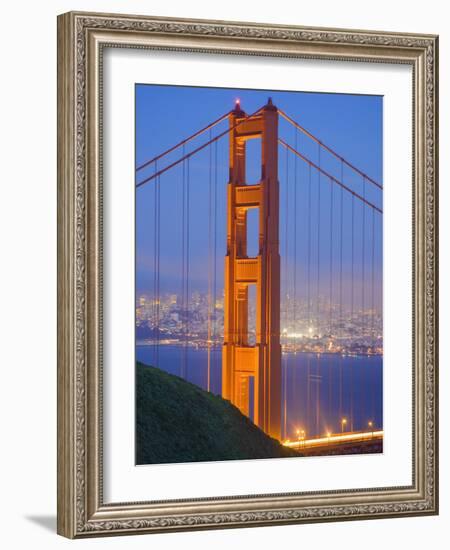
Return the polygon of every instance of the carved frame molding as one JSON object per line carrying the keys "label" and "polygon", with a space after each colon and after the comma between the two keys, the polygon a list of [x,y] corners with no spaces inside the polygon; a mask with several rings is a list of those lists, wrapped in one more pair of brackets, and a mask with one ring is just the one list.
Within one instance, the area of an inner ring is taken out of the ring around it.
{"label": "carved frame molding", "polygon": [[[436,36],[209,21],[71,12],[58,17],[58,533],[68,537],[278,524],[432,514],[438,513],[437,320],[437,222],[437,188],[438,40]],[[413,266],[414,273],[413,352],[413,485],[408,487],[216,498],[159,502],[103,504],[102,493],[102,179],[101,125],[102,52],[104,47],[127,47],[241,55],[262,55],[373,62],[406,63],[412,65],[414,98],[413,113]]]}

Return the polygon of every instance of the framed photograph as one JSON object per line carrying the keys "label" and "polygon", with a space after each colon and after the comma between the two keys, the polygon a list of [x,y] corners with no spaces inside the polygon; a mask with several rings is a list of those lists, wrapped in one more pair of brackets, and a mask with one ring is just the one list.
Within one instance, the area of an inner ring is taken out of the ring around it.
{"label": "framed photograph", "polygon": [[438,510],[437,325],[437,155],[438,37],[425,35],[71,12],[58,17],[58,533],[71,538],[92,536],[435,514]]}

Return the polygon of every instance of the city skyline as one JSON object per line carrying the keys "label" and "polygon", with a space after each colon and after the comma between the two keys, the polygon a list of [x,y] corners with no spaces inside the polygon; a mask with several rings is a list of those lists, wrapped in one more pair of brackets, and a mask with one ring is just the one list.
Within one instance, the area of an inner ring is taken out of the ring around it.
{"label": "city skyline", "polygon": [[[382,312],[370,310],[355,310],[352,314],[350,309],[340,310],[339,304],[333,304],[331,317],[327,297],[323,296],[320,301],[319,316],[316,312],[308,318],[308,304],[303,301],[291,301],[287,316],[282,317],[280,333],[283,347],[296,346],[297,351],[306,351],[305,342],[314,342],[314,351],[332,353],[347,353],[356,349],[361,353],[382,354],[383,349],[382,322]],[[167,293],[160,296],[158,315],[151,295],[141,294],[136,299],[136,309],[137,345],[160,345],[164,341],[173,345],[186,345],[184,323],[186,316],[190,315],[190,328],[188,345],[208,347],[208,295],[194,290],[191,295],[189,310],[183,309],[181,297],[176,294]],[[210,343],[217,346],[222,344],[223,324],[223,294],[213,307],[214,328]],[[249,309],[250,327],[255,317],[255,307]],[[144,329],[148,328],[154,331],[159,328],[157,337]],[[250,330],[252,341],[255,336],[255,330]],[[281,309],[284,310],[285,302],[281,301]],[[323,347],[317,343],[323,339]],[[336,344],[330,348],[330,341]]]}

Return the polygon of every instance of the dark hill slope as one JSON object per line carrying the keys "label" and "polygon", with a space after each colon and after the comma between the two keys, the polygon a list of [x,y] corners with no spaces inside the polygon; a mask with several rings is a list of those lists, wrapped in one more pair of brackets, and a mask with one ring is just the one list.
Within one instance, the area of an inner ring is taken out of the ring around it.
{"label": "dark hill slope", "polygon": [[166,373],[162,370],[137,363],[137,435],[136,456],[137,464],[165,463],[241,459],[275,458],[300,456],[296,452],[283,446],[276,440],[269,437],[255,425],[234,406],[227,401],[175,376]]}

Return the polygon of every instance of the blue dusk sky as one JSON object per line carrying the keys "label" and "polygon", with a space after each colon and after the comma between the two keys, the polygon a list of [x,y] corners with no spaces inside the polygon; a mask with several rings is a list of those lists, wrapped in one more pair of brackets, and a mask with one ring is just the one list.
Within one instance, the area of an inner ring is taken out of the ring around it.
{"label": "blue dusk sky", "polygon": [[[135,88],[136,98],[136,167],[154,157],[232,109],[237,98],[246,114],[251,114],[272,98],[273,103],[348,161],[381,184],[383,167],[382,144],[382,97],[345,94],[206,88],[137,84]],[[349,287],[351,274],[358,301],[366,302],[373,282],[378,308],[381,302],[382,256],[382,215],[374,212],[314,169],[279,147],[280,210],[280,247],[282,278],[282,293],[292,292],[294,272],[296,276],[296,291],[299,297],[305,297],[307,292],[325,293],[341,277],[344,282],[344,301],[350,301]],[[191,158],[188,166],[183,162],[160,177],[160,278],[161,292],[180,293],[182,259],[182,172],[189,170],[189,243],[190,289],[206,292],[208,283],[209,254],[215,234],[217,287],[221,296],[223,285],[223,261],[226,245],[226,190],[228,179],[228,135],[217,141],[217,146],[208,147]],[[155,179],[136,190],[136,293],[152,293],[154,266],[154,201]],[[382,209],[382,192],[346,167],[342,168],[341,162],[328,153],[319,151],[319,146],[280,117],[279,136],[317,164],[374,204]],[[260,153],[255,139],[248,146],[247,183],[257,183],[260,173]],[[227,120],[186,146],[184,152],[188,152],[226,129],[228,124]],[[181,157],[183,152],[182,147],[157,163],[158,170]],[[136,184],[152,174],[156,168],[152,166],[137,173]],[[256,228],[254,216],[249,212],[249,231]],[[217,216],[210,218],[210,203]],[[249,234],[249,256],[252,244]]]}

